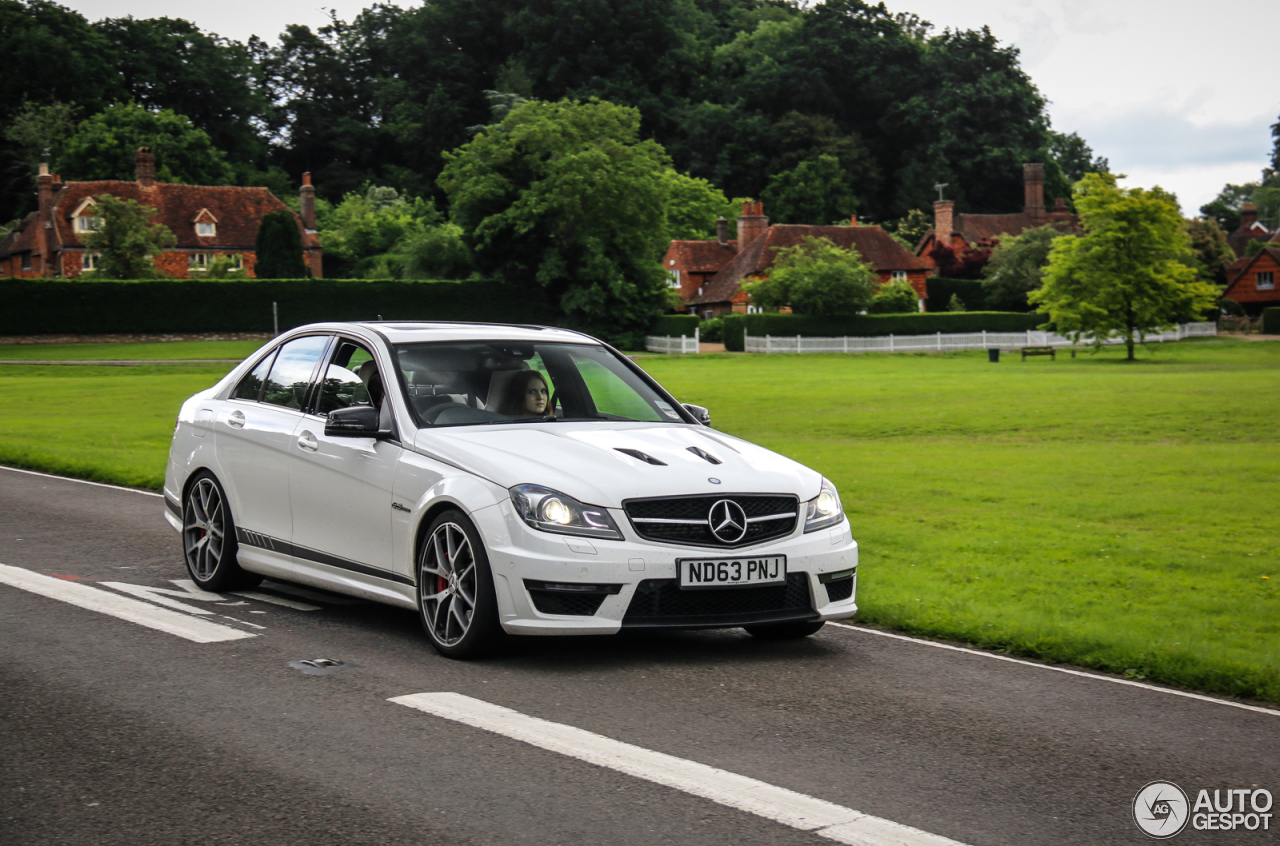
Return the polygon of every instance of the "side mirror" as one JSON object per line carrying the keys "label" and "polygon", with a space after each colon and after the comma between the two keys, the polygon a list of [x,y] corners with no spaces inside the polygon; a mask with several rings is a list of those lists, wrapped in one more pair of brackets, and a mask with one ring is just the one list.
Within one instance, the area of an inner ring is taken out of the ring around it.
{"label": "side mirror", "polygon": [[688,403],[682,403],[682,406],[702,425],[710,427],[711,421],[709,410],[704,407]]}
{"label": "side mirror", "polygon": [[331,437],[371,437],[376,438],[381,436],[379,410],[370,406],[355,406],[329,412],[324,431],[325,435]]}

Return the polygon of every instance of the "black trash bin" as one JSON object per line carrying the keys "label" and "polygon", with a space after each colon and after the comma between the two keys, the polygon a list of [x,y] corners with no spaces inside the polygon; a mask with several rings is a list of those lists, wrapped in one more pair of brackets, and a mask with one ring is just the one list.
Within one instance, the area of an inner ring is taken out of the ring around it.
{"label": "black trash bin", "polygon": [[989,362],[994,363],[999,363],[1000,349],[998,348],[989,348],[988,351],[989,358]]}

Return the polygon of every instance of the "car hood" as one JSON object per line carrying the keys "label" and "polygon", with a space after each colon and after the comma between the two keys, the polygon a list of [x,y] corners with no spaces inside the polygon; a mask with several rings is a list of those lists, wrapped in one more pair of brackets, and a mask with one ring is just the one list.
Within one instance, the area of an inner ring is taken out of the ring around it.
{"label": "car hood", "polygon": [[[587,503],[620,509],[623,499],[672,495],[726,493],[792,493],[803,501],[819,495],[822,476],[814,471],[777,453],[701,426],[661,424],[604,422],[579,423],[556,422],[489,426],[472,426],[419,430],[414,450],[451,463],[506,487],[526,483],[547,486]],[[618,450],[636,450],[665,464],[655,465]],[[689,449],[701,449],[722,463],[713,464]]]}

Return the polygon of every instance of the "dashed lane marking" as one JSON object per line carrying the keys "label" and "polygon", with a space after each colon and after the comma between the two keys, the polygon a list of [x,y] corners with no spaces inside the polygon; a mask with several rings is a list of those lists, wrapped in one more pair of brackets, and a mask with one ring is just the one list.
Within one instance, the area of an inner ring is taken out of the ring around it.
{"label": "dashed lane marking", "polygon": [[632,745],[560,723],[551,722],[454,692],[415,694],[391,698],[391,702],[500,735],[602,767],[666,786],[850,846],[964,846],[956,841],[728,771]]}
{"label": "dashed lane marking", "polygon": [[1280,710],[1241,703],[1210,696],[1147,684],[1140,682],[1024,660],[975,649],[968,648],[842,623],[833,622],[828,625],[864,634],[868,634],[977,656],[1080,677],[1134,687],[1165,694],[1207,702],[1280,717]]}
{"label": "dashed lane marking", "polygon": [[82,608],[111,616],[199,643],[211,643],[255,637],[252,633],[244,632],[210,621],[89,586],[56,578],[9,565],[0,564],[0,583]]}
{"label": "dashed lane marking", "polygon": [[233,595],[302,611],[316,611],[322,609],[317,606],[256,591],[233,591]]}

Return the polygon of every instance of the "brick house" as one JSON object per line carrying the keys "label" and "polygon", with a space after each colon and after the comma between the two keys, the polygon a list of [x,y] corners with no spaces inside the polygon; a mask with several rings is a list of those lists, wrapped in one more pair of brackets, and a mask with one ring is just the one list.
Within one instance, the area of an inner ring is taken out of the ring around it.
{"label": "brick house", "polygon": [[[38,210],[29,215],[0,245],[0,276],[27,278],[75,277],[94,268],[97,255],[86,249],[81,238],[96,230],[101,221],[95,213],[96,198],[104,194],[139,202],[158,211],[152,221],[165,225],[174,235],[177,242],[155,258],[156,268],[164,275],[179,278],[198,278],[216,256],[228,256],[254,278],[255,242],[260,222],[267,213],[289,209],[265,187],[199,186],[156,182],[154,156],[149,148],[139,148],[136,160],[136,182],[111,180],[65,183],[42,164],[37,178]],[[315,227],[315,190],[306,173],[300,190],[302,215],[293,214],[302,236],[304,259],[314,278],[322,277],[322,253]]]}
{"label": "brick house", "polygon": [[1245,257],[1248,246],[1252,241],[1275,241],[1280,240],[1280,228],[1273,236],[1258,219],[1257,205],[1251,203],[1244,203],[1241,209],[1240,218],[1240,226],[1227,236],[1227,242],[1237,257]]}
{"label": "brick house", "polygon": [[1247,313],[1257,316],[1264,307],[1280,307],[1280,291],[1277,287],[1277,282],[1280,278],[1280,244],[1265,247],[1253,257],[1241,259],[1231,265],[1229,269],[1228,285],[1221,296],[1242,305]]}
{"label": "brick house", "polygon": [[973,245],[998,239],[1001,235],[1016,236],[1027,230],[1053,223],[1064,229],[1075,230],[1080,220],[1066,208],[1064,200],[1058,199],[1053,210],[1046,210],[1044,196],[1045,165],[1038,163],[1026,163],[1024,167],[1024,208],[1021,213],[1001,214],[955,214],[953,200],[935,200],[935,227],[921,238],[915,249],[915,255],[927,263],[931,271],[937,267],[930,255],[936,243],[942,242],[956,251],[957,257],[969,251]]}
{"label": "brick house", "polygon": [[738,221],[738,239],[732,242],[726,238],[724,221],[719,222],[716,241],[673,241],[663,259],[663,265],[673,277],[690,312],[708,317],[747,312],[752,308],[743,285],[766,277],[776,258],[778,249],[796,246],[806,237],[824,237],[843,248],[856,252],[874,268],[882,284],[894,279],[909,281],[922,301],[925,297],[927,266],[878,226],[861,226],[853,219],[850,226],[770,225],[760,202],[747,202]]}

